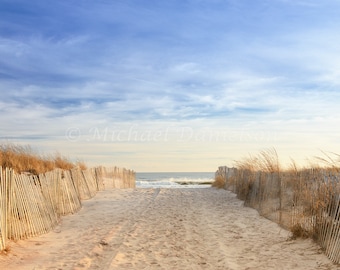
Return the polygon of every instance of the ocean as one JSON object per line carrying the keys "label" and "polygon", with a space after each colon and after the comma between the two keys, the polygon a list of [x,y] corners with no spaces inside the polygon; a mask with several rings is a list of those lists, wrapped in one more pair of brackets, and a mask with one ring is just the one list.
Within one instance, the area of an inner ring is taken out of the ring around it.
{"label": "ocean", "polygon": [[211,186],[211,184],[214,180],[214,173],[210,172],[158,172],[140,173],[136,172],[136,187],[139,188],[206,188]]}

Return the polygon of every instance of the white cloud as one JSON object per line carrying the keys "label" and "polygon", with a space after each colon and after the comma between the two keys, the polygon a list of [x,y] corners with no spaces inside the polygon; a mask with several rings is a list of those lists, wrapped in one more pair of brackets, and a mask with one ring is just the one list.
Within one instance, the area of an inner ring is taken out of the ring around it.
{"label": "white cloud", "polygon": [[[337,102],[339,98],[338,89],[340,82],[338,16],[333,8],[337,3],[330,1],[317,3],[317,10],[312,1],[263,1],[255,4],[243,1],[159,2],[152,5],[145,2],[143,6],[127,1],[73,4],[59,1],[51,11],[33,2],[36,12],[44,11],[45,16],[29,17],[27,28],[18,13],[16,19],[0,15],[0,23],[7,19],[8,31],[0,27],[0,92],[3,98],[0,102],[2,137],[14,138],[46,148],[56,149],[72,156],[83,156],[96,162],[110,162],[110,158],[127,166],[132,165],[137,169],[177,170],[194,169],[214,170],[222,162],[221,157],[226,156],[226,164],[250,152],[273,146],[288,156],[289,150],[299,155],[300,160],[318,148],[339,148],[337,139],[339,110]],[[120,141],[129,131],[133,132],[134,140]],[[73,139],[78,129],[81,137]],[[66,137],[69,130],[73,132],[71,138]],[[159,136],[164,140],[147,139]],[[39,137],[46,138],[40,141],[33,139]]]}
{"label": "white cloud", "polygon": [[184,63],[178,64],[173,68],[175,72],[178,72],[183,73],[183,72],[187,74],[195,74],[200,72],[200,65],[196,63],[190,62],[186,62],[188,63]]}

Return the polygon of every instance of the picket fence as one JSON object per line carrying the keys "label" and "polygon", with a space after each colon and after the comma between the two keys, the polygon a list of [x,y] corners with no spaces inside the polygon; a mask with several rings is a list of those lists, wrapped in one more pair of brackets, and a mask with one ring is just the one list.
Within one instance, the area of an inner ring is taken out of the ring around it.
{"label": "picket fence", "polygon": [[237,194],[238,198],[245,201],[243,205],[257,209],[261,215],[279,224],[283,227],[292,231],[293,236],[311,237],[319,244],[324,251],[327,257],[335,263],[340,264],[340,193],[339,172],[332,170],[313,169],[297,171],[277,172],[270,173],[258,171],[256,172],[248,170],[240,170],[223,166],[218,168],[215,176],[223,177],[225,180],[225,188]]}
{"label": "picket fence", "polygon": [[109,168],[100,167],[82,171],[78,167],[68,171],[57,169],[40,175],[20,174],[9,168],[2,168],[0,165],[0,251],[6,250],[9,240],[20,240],[25,239],[46,233],[52,230],[60,221],[61,216],[71,214],[79,211],[82,206],[81,201],[92,198],[98,191],[110,188],[135,188],[135,174],[133,171],[115,167]]}

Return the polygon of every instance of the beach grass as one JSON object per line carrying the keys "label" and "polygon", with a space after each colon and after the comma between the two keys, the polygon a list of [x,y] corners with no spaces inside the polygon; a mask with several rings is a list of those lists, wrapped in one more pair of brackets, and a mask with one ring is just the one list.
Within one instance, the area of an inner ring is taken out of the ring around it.
{"label": "beach grass", "polygon": [[213,187],[221,189],[221,188],[225,188],[226,181],[224,177],[220,175],[217,175],[215,178],[213,183],[211,184],[212,186]]}
{"label": "beach grass", "polygon": [[299,168],[295,161],[291,160],[290,166],[283,168],[280,163],[276,150],[272,148],[260,152],[256,155],[250,155],[236,162],[236,167],[231,178],[227,173],[227,170],[223,167],[216,172],[216,178],[222,183],[221,178],[225,180],[225,187],[236,193],[238,198],[244,201],[244,205],[258,210],[259,214],[279,224],[283,227],[290,230],[292,234],[291,238],[312,238],[325,250],[326,254],[333,262],[340,263],[340,255],[338,247],[340,236],[340,228],[339,224],[340,216],[340,154],[322,152],[321,156],[313,157],[308,166]]}
{"label": "beach grass", "polygon": [[28,145],[24,146],[12,144],[2,144],[0,147],[0,166],[4,167],[13,168],[17,173],[28,172],[34,174],[38,174],[47,172],[52,170],[58,168],[65,170],[69,170],[77,166],[84,170],[87,168],[86,164],[82,161],[73,162],[64,156],[63,157],[60,153],[56,153],[52,155],[40,155],[35,151]]}

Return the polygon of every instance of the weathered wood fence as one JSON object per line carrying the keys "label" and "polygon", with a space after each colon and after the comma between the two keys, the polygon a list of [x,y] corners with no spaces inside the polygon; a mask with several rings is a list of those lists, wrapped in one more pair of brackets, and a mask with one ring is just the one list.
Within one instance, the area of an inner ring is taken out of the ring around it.
{"label": "weathered wood fence", "polygon": [[268,173],[259,171],[241,170],[225,167],[220,167],[215,175],[225,178],[225,188],[237,194],[238,198],[244,201],[244,205],[257,209],[261,215],[271,220],[292,231],[293,235],[311,237],[321,246],[327,256],[335,263],[340,263],[340,184],[339,182],[340,176],[339,172],[332,170],[313,169],[307,170]]}
{"label": "weathered wood fence", "polygon": [[135,188],[135,174],[133,171],[119,168],[106,168],[102,167],[90,169],[83,171],[77,168],[68,171],[57,169],[40,175],[20,174],[15,173],[12,169],[0,167],[0,251],[6,249],[8,240],[17,240],[24,239],[46,233],[53,229],[60,221],[61,216],[74,213],[80,210],[82,205],[80,201],[92,198],[98,191],[110,188]]}

